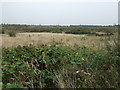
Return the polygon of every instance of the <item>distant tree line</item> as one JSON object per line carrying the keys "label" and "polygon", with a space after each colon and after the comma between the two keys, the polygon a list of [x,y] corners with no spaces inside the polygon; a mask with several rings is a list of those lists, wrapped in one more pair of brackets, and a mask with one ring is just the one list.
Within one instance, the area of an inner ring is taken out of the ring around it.
{"label": "distant tree line", "polygon": [[52,25],[34,25],[18,24],[1,24],[2,26],[1,34],[2,32],[3,34],[8,32],[11,31],[15,31],[20,33],[21,32],[44,32],[59,33],[74,34],[90,34],[92,35],[97,33],[95,32],[100,32],[111,33],[111,35],[115,32],[117,31],[115,29],[116,25],[103,26],[93,25],[72,25],[68,26]]}

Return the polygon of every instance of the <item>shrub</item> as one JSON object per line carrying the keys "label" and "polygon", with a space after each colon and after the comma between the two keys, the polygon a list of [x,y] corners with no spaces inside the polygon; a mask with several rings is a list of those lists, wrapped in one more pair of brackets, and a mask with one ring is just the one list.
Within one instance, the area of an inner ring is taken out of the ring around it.
{"label": "shrub", "polygon": [[0,34],[5,34],[5,30],[0,29]]}
{"label": "shrub", "polygon": [[8,34],[10,37],[16,37],[16,32],[14,31],[9,31]]}
{"label": "shrub", "polygon": [[[3,58],[2,67],[3,74],[2,76],[3,88],[12,87],[18,87],[37,88],[98,88],[96,87],[103,88],[120,88],[120,57],[116,56],[104,51],[95,51],[91,49],[84,47],[77,47],[73,49],[66,47],[62,47],[57,45],[60,43],[54,42],[49,47],[44,45],[44,46],[39,47],[31,46],[22,46],[24,47],[19,46],[11,49],[3,48],[3,55],[2,60]],[[7,85],[10,84],[10,86]]]}
{"label": "shrub", "polygon": [[105,38],[105,42],[106,50],[114,54],[115,55],[116,55],[120,56],[120,46],[119,42],[118,37],[114,36],[112,37],[107,37]]}
{"label": "shrub", "polygon": [[5,31],[2,30],[0,33],[3,34],[5,34]]}
{"label": "shrub", "polygon": [[81,30],[71,30],[69,31],[64,32],[67,34],[91,34],[89,35],[95,34],[89,31]]}

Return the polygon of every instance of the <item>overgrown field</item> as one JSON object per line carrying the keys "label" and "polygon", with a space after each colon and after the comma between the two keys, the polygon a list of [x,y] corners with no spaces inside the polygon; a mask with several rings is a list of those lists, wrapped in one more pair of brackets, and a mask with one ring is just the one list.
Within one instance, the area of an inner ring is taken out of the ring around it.
{"label": "overgrown field", "polygon": [[[18,33],[17,32],[16,37],[11,37],[6,34],[1,35],[2,39],[2,46],[7,48],[10,47],[15,47],[19,45],[23,46],[27,45],[32,44],[35,46],[40,46],[38,45],[44,44],[48,45],[50,43],[56,41],[54,42],[58,42],[62,43],[63,46],[67,46],[71,48],[72,47],[81,46],[83,45],[89,48],[92,48],[96,50],[99,49],[105,49],[105,47],[104,43],[106,42],[105,37],[106,36],[91,36],[83,34],[81,35],[68,34],[48,33]],[[113,38],[112,40],[111,36],[108,36],[108,37],[112,43]]]}
{"label": "overgrown field", "polygon": [[57,42],[52,42],[49,46],[43,45],[37,47],[30,45],[32,46],[18,46],[10,49],[6,48],[3,48],[3,55],[2,60],[3,58],[2,66],[3,74],[2,76],[3,88],[120,88],[120,57],[114,55],[108,52],[106,52],[102,50],[98,50],[96,51],[92,49],[87,48],[84,46],[77,47],[73,48],[66,47]]}
{"label": "overgrown field", "polygon": [[30,25],[15,25],[3,24],[0,30],[0,42],[2,42],[2,51],[0,54],[2,54],[2,84],[3,82],[2,88],[58,88],[120,88],[120,53],[118,50],[117,32],[116,26],[88,26],[80,25],[76,26],[72,25],[68,26],[52,26]]}

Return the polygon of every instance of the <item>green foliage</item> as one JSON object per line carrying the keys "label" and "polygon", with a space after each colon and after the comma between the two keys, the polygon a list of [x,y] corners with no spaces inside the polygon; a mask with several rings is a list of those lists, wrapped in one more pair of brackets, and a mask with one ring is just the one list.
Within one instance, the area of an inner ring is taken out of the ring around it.
{"label": "green foliage", "polygon": [[6,87],[7,88],[26,88],[24,86],[16,83],[9,84],[9,82]]}
{"label": "green foliage", "polygon": [[5,31],[1,29],[0,30],[0,34],[5,34]]}
{"label": "green foliage", "polygon": [[94,35],[103,36],[95,33],[96,32],[102,32],[107,33],[106,36],[114,35],[112,34],[118,31],[116,31],[116,26],[101,26],[85,25],[73,25],[67,26],[51,25],[46,26],[42,25],[21,25],[17,24],[19,25],[9,24],[3,24],[2,26],[4,31],[9,32],[11,30],[18,32],[46,32],[57,33],[61,33],[65,32],[63,33],[76,34],[83,34]]}
{"label": "green foliage", "polygon": [[8,34],[10,37],[16,37],[16,32],[14,31],[9,31]]}
{"label": "green foliage", "polygon": [[81,30],[77,29],[79,30],[71,30],[64,33],[71,34],[96,34],[91,32],[92,31]]}
{"label": "green foliage", "polygon": [[[50,46],[46,46],[44,45],[40,47],[30,46],[22,46],[24,47],[19,46],[11,49],[3,48],[3,60],[2,65],[3,77],[2,75],[3,88],[7,88],[10,87],[14,88],[18,87],[23,88],[25,87],[30,88],[47,88],[54,87],[58,88],[57,86],[61,84],[60,80],[65,83],[64,86],[68,88],[71,86],[71,82],[75,88],[120,88],[120,57],[116,56],[104,51],[95,51],[91,49],[84,47],[77,47],[73,49],[66,47],[61,47],[58,42],[53,42]],[[73,81],[75,84],[72,83]]]}

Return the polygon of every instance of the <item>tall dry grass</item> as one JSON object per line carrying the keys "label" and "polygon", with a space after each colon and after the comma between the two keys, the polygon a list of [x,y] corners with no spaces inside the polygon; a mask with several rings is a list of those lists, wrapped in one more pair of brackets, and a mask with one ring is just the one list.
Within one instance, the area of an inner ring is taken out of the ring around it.
{"label": "tall dry grass", "polygon": [[23,46],[26,45],[32,44],[36,46],[43,44],[47,45],[52,42],[53,42],[53,41],[62,43],[63,46],[75,47],[76,46],[83,46],[83,45],[89,48],[92,48],[96,50],[97,49],[103,49],[105,48],[104,41],[105,37],[103,35],[102,37],[98,36],[93,36],[81,35],[65,34],[49,33],[19,33],[15,35],[17,36],[15,37],[9,37],[8,35],[4,34],[2,36],[2,46],[5,47],[15,47],[19,45]]}
{"label": "tall dry grass", "polygon": [[113,54],[120,56],[120,35],[118,33],[113,36],[109,37],[105,37],[105,49]]}

